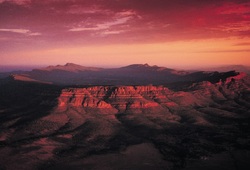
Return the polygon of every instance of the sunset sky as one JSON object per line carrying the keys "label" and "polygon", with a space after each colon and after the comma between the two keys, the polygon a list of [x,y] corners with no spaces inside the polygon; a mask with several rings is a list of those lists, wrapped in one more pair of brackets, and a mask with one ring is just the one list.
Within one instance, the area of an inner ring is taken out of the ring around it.
{"label": "sunset sky", "polygon": [[122,66],[137,63],[147,63],[151,65],[156,65],[170,67],[183,67],[188,68],[195,67],[221,65],[237,64],[250,65],[250,0],[0,0],[0,65],[51,65],[64,64],[68,62],[89,66],[100,66],[104,67],[117,66]]}

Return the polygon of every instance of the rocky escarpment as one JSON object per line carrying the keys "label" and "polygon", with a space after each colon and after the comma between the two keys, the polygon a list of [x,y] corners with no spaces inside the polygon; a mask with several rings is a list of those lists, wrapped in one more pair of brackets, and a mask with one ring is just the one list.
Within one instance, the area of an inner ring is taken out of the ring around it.
{"label": "rocky escarpment", "polygon": [[217,103],[220,101],[231,99],[239,97],[237,94],[249,91],[249,78],[246,74],[242,73],[236,76],[229,77],[223,81],[217,83],[213,83],[206,81],[195,83],[186,89],[182,91],[178,91],[176,92],[167,88],[163,86],[154,86],[150,85],[146,86],[97,86],[81,88],[71,88],[63,89],[58,99],[59,107],[61,108],[65,108],[69,106],[87,108],[112,109],[116,109],[120,113],[141,109],[153,108],[164,109],[173,109],[178,106],[198,106],[202,107]]}
{"label": "rocky escarpment", "polygon": [[107,108],[105,109],[116,108],[119,112],[123,112],[126,110],[131,108],[138,109],[143,109],[153,107],[158,107],[162,104],[166,104],[171,101],[166,97],[174,92],[165,87],[161,86],[155,87],[157,86],[94,86],[96,87],[80,88],[74,88],[64,89],[58,99],[59,103],[59,107],[64,107],[68,105],[71,106],[91,108]]}

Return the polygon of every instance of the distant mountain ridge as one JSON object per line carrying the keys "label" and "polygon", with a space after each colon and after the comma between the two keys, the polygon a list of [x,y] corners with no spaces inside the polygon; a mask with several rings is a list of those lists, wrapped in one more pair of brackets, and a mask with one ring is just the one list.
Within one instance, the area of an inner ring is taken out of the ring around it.
{"label": "distant mountain ridge", "polygon": [[238,72],[244,72],[248,74],[250,74],[250,66],[238,65],[228,65],[226,66],[217,67],[207,68],[203,70],[206,71],[216,71],[225,72],[229,71],[234,70]]}
{"label": "distant mountain ridge", "polygon": [[94,67],[87,67],[79,65],[72,63],[67,63],[64,65],[49,66],[45,68],[35,69],[34,70],[46,71],[50,71],[59,70],[72,72],[87,71],[97,71],[102,70],[102,68]]}
{"label": "distant mountain ridge", "polygon": [[14,80],[39,82],[41,83],[63,85],[150,85],[148,84],[157,85],[165,85],[170,83],[183,82],[189,82],[210,81],[214,83],[220,81],[220,79],[225,79],[230,76],[234,76],[240,73],[233,71],[220,73],[215,71],[213,72],[207,72],[201,71],[193,72],[181,71],[168,68],[165,67],[151,66],[147,64],[134,64],[123,67],[117,68],[109,68],[87,67],[71,63],[64,64],[66,65],[49,66],[45,68],[38,69],[34,69],[31,71],[19,74],[14,74],[11,76]]}

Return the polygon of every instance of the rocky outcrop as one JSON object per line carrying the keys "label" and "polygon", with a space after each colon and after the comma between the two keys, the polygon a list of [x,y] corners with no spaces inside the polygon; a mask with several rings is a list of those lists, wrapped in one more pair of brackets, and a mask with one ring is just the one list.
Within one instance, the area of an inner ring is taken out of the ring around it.
{"label": "rocky outcrop", "polygon": [[97,86],[81,88],[72,88],[64,89],[58,99],[59,107],[65,107],[70,106],[86,108],[113,109],[117,109],[120,113],[137,109],[159,108],[157,109],[165,108],[172,109],[178,106],[206,106],[220,101],[224,101],[230,98],[235,98],[239,91],[249,90],[249,86],[246,80],[243,80],[248,77],[242,73],[238,75],[227,79],[223,82],[213,83],[207,81],[195,83],[191,86],[185,91],[181,91],[175,92],[163,86],[154,86],[150,85],[146,86]]}
{"label": "rocky outcrop", "polygon": [[58,102],[60,107],[65,107],[66,105],[78,107],[100,108],[111,108],[113,107],[109,104],[102,100],[105,95],[105,90],[100,87],[96,87],[92,88],[74,88],[66,89],[62,90],[62,92],[59,98],[58,97]]}
{"label": "rocky outcrop", "polygon": [[93,86],[95,87],[79,88],[73,88],[63,89],[61,94],[58,99],[58,106],[61,107],[74,106],[72,107],[95,108],[106,109],[115,108],[121,112],[131,109],[144,109],[152,107],[161,107],[161,104],[166,104],[172,102],[166,97],[174,92],[165,87],[161,86]]}

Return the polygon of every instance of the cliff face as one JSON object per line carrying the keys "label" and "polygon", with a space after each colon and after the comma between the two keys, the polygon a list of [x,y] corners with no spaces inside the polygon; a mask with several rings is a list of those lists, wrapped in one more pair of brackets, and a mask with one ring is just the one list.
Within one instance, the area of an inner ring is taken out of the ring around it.
{"label": "cliff face", "polygon": [[92,108],[109,109],[116,108],[120,112],[124,112],[125,110],[132,109],[143,109],[153,107],[160,107],[160,103],[161,104],[169,102],[169,100],[165,95],[174,93],[167,88],[161,86],[155,87],[157,86],[94,86],[96,87],[80,88],[74,88],[64,89],[58,99],[58,103],[59,107],[73,106],[75,107]]}
{"label": "cliff face", "polygon": [[59,108],[65,108],[69,106],[85,108],[112,109],[116,109],[117,113],[130,112],[137,110],[153,108],[160,110],[173,109],[177,107],[184,106],[188,107],[195,106],[199,106],[201,107],[206,106],[230,99],[237,98],[240,91],[249,91],[249,77],[244,74],[239,74],[238,76],[230,77],[223,81],[216,83],[211,83],[206,81],[198,83],[195,83],[184,91],[179,91],[175,92],[163,86],[151,86],[153,85],[145,86],[98,86],[82,88],[73,88],[63,89],[59,98],[58,97],[58,102]]}
{"label": "cliff face", "polygon": [[94,88],[83,88],[75,89],[69,88],[71,89],[66,89],[62,90],[62,92],[58,100],[59,106],[62,107],[69,105],[77,107],[83,106],[81,107],[100,108],[111,108],[111,105],[102,100],[102,99],[105,95],[105,90],[100,87],[96,87]]}

